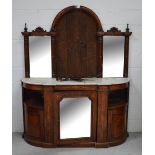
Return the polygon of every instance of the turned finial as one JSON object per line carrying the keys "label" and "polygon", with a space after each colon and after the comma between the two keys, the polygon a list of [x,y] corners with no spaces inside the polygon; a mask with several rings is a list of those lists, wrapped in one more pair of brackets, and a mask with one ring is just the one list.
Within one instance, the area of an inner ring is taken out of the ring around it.
{"label": "turned finial", "polygon": [[129,32],[129,24],[127,24],[126,32]]}
{"label": "turned finial", "polygon": [[27,24],[25,22],[24,32],[27,32],[28,28],[27,29]]}

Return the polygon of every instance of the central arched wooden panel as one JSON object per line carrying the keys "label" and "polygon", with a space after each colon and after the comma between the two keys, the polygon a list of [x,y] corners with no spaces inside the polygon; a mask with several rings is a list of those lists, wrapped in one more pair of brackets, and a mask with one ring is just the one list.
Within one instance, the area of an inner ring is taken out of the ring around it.
{"label": "central arched wooden panel", "polygon": [[53,48],[52,49],[52,72],[53,77],[66,78],[71,78],[94,77],[98,77],[102,75],[101,70],[97,69],[99,67],[102,68],[102,60],[98,67],[98,57],[102,58],[102,52],[100,47],[103,43],[102,42],[100,46],[99,44],[99,38],[97,38],[97,31],[102,29],[100,22],[95,14],[90,10],[84,7],[77,8],[74,6],[65,9],[58,14],[55,19],[52,26],[51,31],[54,30],[56,31],[56,36],[55,40],[52,44]]}

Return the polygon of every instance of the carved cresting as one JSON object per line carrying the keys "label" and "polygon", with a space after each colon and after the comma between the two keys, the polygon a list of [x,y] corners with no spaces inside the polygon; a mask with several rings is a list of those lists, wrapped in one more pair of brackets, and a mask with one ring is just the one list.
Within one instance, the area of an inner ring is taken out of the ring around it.
{"label": "carved cresting", "polygon": [[38,27],[34,30],[31,32],[46,32],[46,30],[45,30],[41,27],[40,26]]}
{"label": "carved cresting", "polygon": [[117,29],[119,28],[113,27],[109,30],[106,31],[109,32],[120,32],[122,31]]}

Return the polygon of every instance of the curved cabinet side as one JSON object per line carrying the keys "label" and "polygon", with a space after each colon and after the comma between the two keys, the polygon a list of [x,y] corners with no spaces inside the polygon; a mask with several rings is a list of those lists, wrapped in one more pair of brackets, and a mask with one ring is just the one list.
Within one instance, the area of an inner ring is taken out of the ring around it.
{"label": "curved cabinet side", "polygon": [[122,104],[122,105],[111,108],[108,109],[108,141],[111,146],[113,144],[117,144],[117,142],[121,142],[121,141],[123,142],[127,136],[128,135],[126,130],[127,124],[127,103],[126,103]]}
{"label": "curved cabinet side", "polygon": [[25,102],[24,108],[25,118],[25,130],[24,139],[27,139],[29,141],[34,141],[39,142],[40,140],[40,142],[44,141],[44,125],[43,110],[27,106]]}
{"label": "curved cabinet side", "polygon": [[54,137],[53,128],[53,117],[51,109],[53,107],[50,107],[52,102],[51,103],[52,91],[52,87],[48,87],[48,86],[44,88],[43,86],[37,85],[24,84],[23,87],[23,102],[24,130],[23,138],[30,144],[35,146],[44,147],[55,147],[53,137]]}
{"label": "curved cabinet side", "polygon": [[117,84],[106,87],[104,86],[99,86],[98,91],[98,116],[97,135],[97,142],[95,146],[96,147],[100,148],[114,146],[118,145],[124,142],[126,139],[128,135],[127,130],[127,123],[128,103],[128,97],[129,87],[129,83],[125,83],[123,84]]}
{"label": "curved cabinet side", "polygon": [[109,92],[108,105],[108,142],[109,146],[113,146],[118,145],[124,142],[126,139],[128,135],[127,128],[128,107],[129,91],[129,83],[127,83],[123,85],[116,85],[112,86]]}

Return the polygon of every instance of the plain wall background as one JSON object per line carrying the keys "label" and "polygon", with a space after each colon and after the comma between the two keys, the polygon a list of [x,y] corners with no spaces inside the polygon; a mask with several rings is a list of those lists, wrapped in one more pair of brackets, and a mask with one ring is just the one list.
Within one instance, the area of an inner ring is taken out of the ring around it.
{"label": "plain wall background", "polygon": [[120,30],[125,31],[126,25],[128,22],[131,31],[134,32],[130,38],[129,65],[130,90],[129,103],[128,126],[128,132],[137,132],[142,131],[142,4],[141,0],[93,0],[84,0],[86,1],[78,0],[45,0],[47,1],[39,0],[13,0],[13,14],[12,47],[12,71],[13,75],[12,84],[12,116],[12,128],[13,132],[22,132],[23,130],[22,92],[20,79],[24,78],[24,53],[23,38],[21,34],[24,28],[25,21],[28,25],[28,31],[32,30],[39,26],[40,26],[49,31],[53,20],[57,13],[65,7],[72,5],[82,5],[87,7],[93,10],[98,16],[102,24],[104,31],[114,26],[118,27]]}

